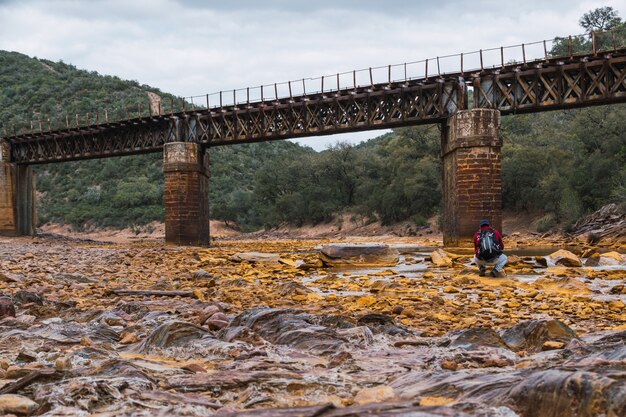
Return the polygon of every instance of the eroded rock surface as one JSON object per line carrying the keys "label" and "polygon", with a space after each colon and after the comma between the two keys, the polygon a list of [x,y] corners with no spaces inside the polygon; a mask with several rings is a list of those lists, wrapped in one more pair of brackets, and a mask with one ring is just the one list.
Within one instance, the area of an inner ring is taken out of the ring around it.
{"label": "eroded rock surface", "polygon": [[[332,270],[319,264],[318,242],[219,242],[211,249],[186,249],[143,244],[129,247],[39,239],[0,240],[0,294],[5,294],[4,314],[0,319],[0,399],[18,399],[6,413],[54,416],[141,416],[153,415],[208,416],[446,416],[620,416],[625,414],[626,346],[623,282],[619,265],[591,268],[559,266],[539,269],[534,257],[513,257],[506,278],[479,277],[468,254],[443,253],[450,261],[434,266],[424,261],[433,250],[406,246],[398,263],[395,253],[389,266],[363,268],[367,262]],[[234,256],[254,251],[272,256],[271,262]]]}

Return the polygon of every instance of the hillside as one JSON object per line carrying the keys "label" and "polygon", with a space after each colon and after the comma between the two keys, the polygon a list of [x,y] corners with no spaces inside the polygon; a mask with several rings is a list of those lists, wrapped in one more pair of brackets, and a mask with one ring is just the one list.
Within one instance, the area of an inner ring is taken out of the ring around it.
{"label": "hillside", "polygon": [[[417,227],[441,210],[440,130],[434,125],[396,129],[391,133],[357,146],[343,143],[320,153],[287,141],[214,148],[210,150],[210,191],[211,217],[250,230],[287,224],[298,226],[340,219],[360,224],[378,221],[385,225],[408,220]],[[611,202],[623,204],[626,200],[626,105],[615,105],[539,114],[503,117],[503,198],[505,211],[541,217],[538,228],[543,231],[556,226],[570,227],[583,215]],[[161,153],[147,155],[36,166],[39,224],[51,222],[71,225],[78,229],[95,226],[123,228],[163,220]],[[174,97],[152,87],[78,69],[69,64],[32,58],[13,52],[0,52],[0,128],[44,115],[86,113],[105,108],[132,108],[148,101],[148,93],[158,94],[167,100]]]}

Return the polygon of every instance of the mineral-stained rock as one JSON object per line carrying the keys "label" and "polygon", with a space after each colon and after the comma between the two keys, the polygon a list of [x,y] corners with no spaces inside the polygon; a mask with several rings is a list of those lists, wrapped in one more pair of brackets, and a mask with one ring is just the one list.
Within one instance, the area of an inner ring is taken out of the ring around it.
{"label": "mineral-stained rock", "polygon": [[354,401],[357,404],[376,403],[391,400],[395,395],[393,388],[389,386],[385,385],[380,386],[361,389],[355,396]]}
{"label": "mineral-stained rock", "polygon": [[621,416],[626,415],[626,397],[623,380],[606,376],[593,372],[574,370],[540,370],[527,375],[521,381],[510,388],[506,394],[515,404],[514,409],[521,415],[528,417],[555,416]]}
{"label": "mineral-stained rock", "polygon": [[200,323],[205,324],[208,319],[216,313],[221,312],[221,310],[219,306],[214,304],[212,304],[205,307],[200,314],[200,320],[199,318]]}
{"label": "mineral-stained rock", "polygon": [[153,348],[165,348],[173,346],[180,346],[188,344],[190,340],[198,339],[209,334],[205,329],[190,323],[178,321],[173,321],[161,325],[154,330],[147,338],[138,345],[134,346],[132,350],[135,352],[147,353]]}
{"label": "mineral-stained rock", "polygon": [[442,249],[439,248],[431,253],[430,258],[431,256],[431,262],[434,264],[438,266],[448,267],[452,266],[452,260],[448,253]]}
{"label": "mineral-stained rock", "polygon": [[43,305],[43,300],[41,296],[29,291],[25,291],[21,290],[16,292],[13,296],[14,303],[21,304],[33,303],[39,305]]}
{"label": "mineral-stained rock", "polygon": [[244,312],[234,318],[228,328],[241,326],[248,327],[264,339],[274,344],[287,345],[300,349],[319,353],[326,352],[336,352],[346,341],[338,335],[336,331],[320,324],[320,317],[291,309],[278,309],[259,307]]}
{"label": "mineral-stained rock", "polygon": [[381,314],[369,314],[359,318],[357,324],[364,326],[366,326],[371,329],[374,334],[381,333],[391,335],[400,335],[405,336],[411,334],[411,331],[403,326],[397,325],[392,317]]}
{"label": "mineral-stained rock", "polygon": [[557,265],[561,265],[569,267],[581,267],[582,263],[580,259],[576,255],[571,252],[566,250],[561,249],[549,255],[549,258]]}
{"label": "mineral-stained rock", "polygon": [[542,348],[543,351],[561,349],[565,346],[565,342],[551,341],[550,340],[543,343]]}
{"label": "mineral-stained rock", "polygon": [[509,348],[500,335],[493,329],[485,327],[477,327],[465,330],[455,331],[450,334],[451,342],[449,347],[470,350],[478,349],[485,346],[490,347],[495,347],[508,349]]}
{"label": "mineral-stained rock", "polygon": [[[591,354],[586,357],[602,360],[601,361],[626,361],[626,330],[613,333],[605,336],[589,344],[584,346],[586,352],[591,352]],[[575,358],[570,361],[575,364],[580,360]]]}
{"label": "mineral-stained rock", "polygon": [[7,317],[15,317],[16,313],[15,308],[11,299],[7,297],[0,296],[0,319]]}
{"label": "mineral-stained rock", "polygon": [[286,380],[299,380],[303,377],[297,373],[285,370],[275,370],[270,372],[264,371],[254,371],[250,372],[242,371],[230,370],[225,372],[205,373],[199,373],[188,375],[184,375],[174,376],[168,379],[168,384],[165,389],[173,389],[187,392],[212,390],[245,386],[251,383],[261,383],[275,385]]}
{"label": "mineral-stained rock", "polygon": [[282,285],[280,291],[280,295],[284,297],[284,296],[297,295],[304,295],[314,292],[309,288],[308,288],[302,284],[293,281],[289,281]]}
{"label": "mineral-stained rock", "polygon": [[395,249],[383,244],[330,244],[321,246],[319,250],[320,259],[328,266],[356,265],[363,266],[395,266],[399,259],[399,252]]}
{"label": "mineral-stained rock", "polygon": [[590,290],[586,284],[580,280],[574,277],[541,277],[535,281],[535,285],[546,290],[546,291],[553,292],[553,291],[558,292],[563,290],[567,290],[568,292],[581,293],[588,293]]}
{"label": "mineral-stained rock", "polygon": [[173,404],[190,404],[197,405],[214,409],[218,409],[224,407],[220,404],[209,400],[202,395],[190,393],[185,394],[154,390],[140,393],[138,396],[141,400],[148,401],[152,400],[154,401],[165,402]]}
{"label": "mineral-stained rock", "polygon": [[626,262],[626,258],[618,252],[612,251],[613,252],[601,253],[596,253],[587,259],[585,263],[586,266],[603,266],[624,265]]}
{"label": "mineral-stained rock", "polygon": [[221,312],[217,312],[211,316],[206,322],[206,323],[210,330],[219,330],[227,326],[229,322],[229,321],[228,317],[223,313]]}
{"label": "mineral-stained rock", "polygon": [[11,414],[12,413],[16,414],[23,415],[29,414],[36,410],[39,406],[38,404],[27,397],[21,395],[11,394],[4,394],[0,396],[0,412],[7,414]]}
{"label": "mineral-stained rock", "polygon": [[258,252],[252,251],[254,252],[249,252],[237,253],[228,258],[230,260],[236,262],[264,263],[278,263],[280,259],[280,255],[275,253],[268,253]]}
{"label": "mineral-stained rock", "polygon": [[585,266],[591,267],[594,266],[598,266],[600,262],[601,255],[597,252],[592,254],[586,259],[585,264]]}
{"label": "mineral-stained rock", "polygon": [[610,289],[610,293],[613,294],[626,294],[626,286],[623,284],[617,284]]}
{"label": "mineral-stained rock", "polygon": [[415,401],[403,402],[390,401],[390,402],[369,403],[341,408],[337,408],[332,404],[317,405],[313,406],[273,409],[243,410],[230,413],[219,413],[220,417],[291,417],[295,416],[302,417],[367,417],[371,416],[390,417],[410,416],[421,417],[467,417],[479,415],[484,416],[507,415],[505,414],[496,414],[496,410],[485,409],[485,414],[468,413],[448,406],[422,406],[416,405]]}
{"label": "mineral-stained rock", "polygon": [[509,347],[515,351],[524,350],[530,352],[537,352],[541,350],[546,341],[568,342],[570,340],[577,337],[574,331],[562,322],[558,320],[530,320],[521,322],[510,328],[503,331],[501,335],[503,340]]}
{"label": "mineral-stained rock", "polygon": [[208,280],[214,278],[210,273],[202,269],[201,269],[194,271],[192,274],[192,278],[195,280]]}

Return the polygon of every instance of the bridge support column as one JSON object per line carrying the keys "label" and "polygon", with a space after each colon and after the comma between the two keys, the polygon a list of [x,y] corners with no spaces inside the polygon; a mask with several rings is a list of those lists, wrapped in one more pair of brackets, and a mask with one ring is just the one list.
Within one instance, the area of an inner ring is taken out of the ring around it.
{"label": "bridge support column", "polygon": [[500,114],[498,110],[484,109],[472,109],[458,112],[452,115],[444,125],[442,131],[443,187],[443,234],[444,246],[471,246],[474,232],[479,228],[480,219],[488,218],[495,229],[502,230],[501,140],[499,136]]}
{"label": "bridge support column", "polygon": [[10,236],[33,235],[35,230],[35,181],[33,171],[30,166],[19,165],[9,162],[9,147],[7,143],[0,143],[0,235]]}
{"label": "bridge support column", "polygon": [[175,142],[165,144],[163,169],[164,173],[165,239],[167,244],[197,246],[206,246],[209,242],[208,166],[208,154],[200,144],[187,142]]}

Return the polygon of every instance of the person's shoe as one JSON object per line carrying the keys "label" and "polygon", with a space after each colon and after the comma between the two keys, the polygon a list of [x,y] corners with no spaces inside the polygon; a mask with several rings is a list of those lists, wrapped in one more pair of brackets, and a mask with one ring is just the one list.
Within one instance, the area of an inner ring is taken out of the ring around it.
{"label": "person's shoe", "polygon": [[479,271],[479,276],[484,277],[486,274],[486,269],[484,268],[480,268]]}
{"label": "person's shoe", "polygon": [[504,272],[493,269],[491,272],[491,276],[495,278],[501,278],[505,276]]}

